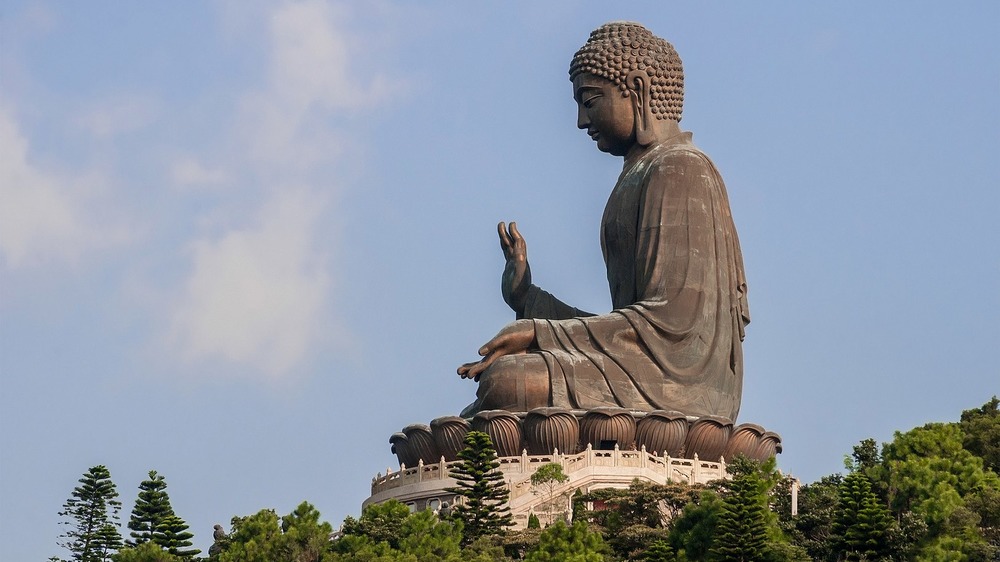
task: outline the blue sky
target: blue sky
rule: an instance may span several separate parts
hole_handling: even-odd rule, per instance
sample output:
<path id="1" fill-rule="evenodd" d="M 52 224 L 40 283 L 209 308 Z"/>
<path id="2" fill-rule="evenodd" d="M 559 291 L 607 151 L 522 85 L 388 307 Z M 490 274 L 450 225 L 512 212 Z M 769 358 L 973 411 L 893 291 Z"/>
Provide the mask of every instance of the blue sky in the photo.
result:
<path id="1" fill-rule="evenodd" d="M 308 499 L 333 523 L 359 511 L 372 476 L 394 463 L 386 438 L 405 425 L 457 412 L 474 398 L 474 383 L 459 380 L 454 370 L 512 317 L 498 294 L 502 261 L 495 223 L 515 219 L 526 236 L 535 282 L 581 309 L 607 310 L 610 301 L 597 237 L 601 211 L 622 165 L 577 129 L 567 70 L 570 57 L 598 24 L 617 19 L 637 20 L 674 44 L 685 63 L 687 98 L 682 126 L 715 161 L 726 181 L 744 253 L 753 321 L 747 332 L 745 391 L 741 416 L 784 435 L 780 467 L 808 481 L 842 469 L 841 458 L 863 437 L 884 439 L 923 422 L 952 420 L 1000 393 L 995 322 L 1000 310 L 1000 171 L 1000 4 L 862 3 L 502 3 L 457 7 L 449 2 L 4 2 L 0 11 L 0 560 L 38 560 L 57 554 L 58 511 L 82 473 L 95 464 L 108 465 L 128 512 L 148 469 L 165 474 L 174 506 L 207 551 L 212 525 L 271 506 L 283 514 Z"/>

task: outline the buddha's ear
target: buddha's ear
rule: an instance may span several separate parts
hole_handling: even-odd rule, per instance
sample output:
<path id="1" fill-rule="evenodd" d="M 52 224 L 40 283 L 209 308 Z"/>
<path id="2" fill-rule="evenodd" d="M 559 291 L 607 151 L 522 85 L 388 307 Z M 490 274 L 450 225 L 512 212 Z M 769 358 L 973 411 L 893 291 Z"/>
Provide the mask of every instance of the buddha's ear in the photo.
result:
<path id="1" fill-rule="evenodd" d="M 653 131 L 652 116 L 650 109 L 650 82 L 648 74 L 642 70 L 633 70 L 626 77 L 627 86 L 633 101 L 636 142 L 642 146 L 647 146 L 655 140 Z"/>

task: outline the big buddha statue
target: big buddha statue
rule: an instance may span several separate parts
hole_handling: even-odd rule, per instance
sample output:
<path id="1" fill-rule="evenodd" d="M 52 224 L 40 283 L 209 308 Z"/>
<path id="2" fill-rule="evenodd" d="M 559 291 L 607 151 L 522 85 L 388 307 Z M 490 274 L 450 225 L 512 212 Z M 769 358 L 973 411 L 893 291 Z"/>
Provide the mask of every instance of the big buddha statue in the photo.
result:
<path id="1" fill-rule="evenodd" d="M 462 414 L 466 419 L 483 410 L 529 411 L 546 405 L 582 411 L 611 406 L 638 411 L 671 410 L 690 417 L 715 416 L 735 420 L 740 407 L 743 377 L 742 339 L 749 320 L 746 282 L 740 247 L 724 183 L 712 161 L 692 143 L 692 135 L 679 129 L 683 103 L 683 73 L 681 60 L 672 45 L 636 23 L 614 22 L 598 27 L 574 56 L 568 72 L 578 110 L 577 127 L 587 133 L 601 151 L 623 159 L 623 170 L 609 197 L 601 223 L 600 236 L 614 310 L 595 315 L 566 304 L 533 283 L 524 239 L 515 223 L 497 225 L 506 265 L 502 277 L 502 295 L 517 317 L 479 350 L 481 360 L 460 366 L 458 375 L 478 382 L 477 399 Z"/>

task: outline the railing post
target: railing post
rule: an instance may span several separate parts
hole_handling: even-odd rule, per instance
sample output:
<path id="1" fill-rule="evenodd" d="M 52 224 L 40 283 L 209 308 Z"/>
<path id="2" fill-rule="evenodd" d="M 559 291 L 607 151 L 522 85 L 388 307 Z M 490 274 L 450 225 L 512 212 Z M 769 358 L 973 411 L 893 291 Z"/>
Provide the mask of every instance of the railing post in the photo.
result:
<path id="1" fill-rule="evenodd" d="M 418 463 L 417 470 L 417 482 L 421 482 L 423 478 L 423 470 L 424 464 L 423 459 L 420 459 Z"/>

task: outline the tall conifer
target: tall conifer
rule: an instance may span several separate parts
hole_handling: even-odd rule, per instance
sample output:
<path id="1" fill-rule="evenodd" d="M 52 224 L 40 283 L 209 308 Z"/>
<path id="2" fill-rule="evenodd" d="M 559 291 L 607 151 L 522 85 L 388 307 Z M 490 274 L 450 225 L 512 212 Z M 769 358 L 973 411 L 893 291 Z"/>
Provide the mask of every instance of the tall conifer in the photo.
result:
<path id="1" fill-rule="evenodd" d="M 198 549 L 187 548 L 192 546 L 193 534 L 188 531 L 188 526 L 184 520 L 174 514 L 170 514 L 162 519 L 157 526 L 153 535 L 152 540 L 170 554 L 189 560 L 202 551 Z"/>
<path id="2" fill-rule="evenodd" d="M 499 534 L 513 524 L 508 503 L 509 492 L 499 468 L 496 452 L 488 435 L 482 432 L 470 431 L 465 438 L 465 447 L 458 455 L 461 462 L 451 469 L 451 476 L 458 481 L 458 486 L 447 490 L 464 497 L 465 501 L 455 507 L 455 516 L 464 522 L 464 537 L 463 544 L 468 544 L 482 536 Z"/>
<path id="3" fill-rule="evenodd" d="M 141 482 L 139 486 L 140 490 L 128 524 L 131 539 L 126 542 L 131 546 L 136 546 L 152 540 L 159 524 L 166 518 L 174 514 L 166 489 L 167 485 L 163 476 L 158 474 L 154 469 L 148 472 L 149 479 Z"/>
<path id="4" fill-rule="evenodd" d="M 64 540 L 58 544 L 72 553 L 72 560 L 82 562 L 106 562 L 122 545 L 122 539 L 118 530 L 119 512 L 122 504 L 116 500 L 118 493 L 107 468 L 101 464 L 92 468 L 79 480 L 80 484 L 73 491 L 71 496 L 65 503 L 58 515 L 72 519 L 61 523 L 72 527 L 65 533 L 59 537 Z"/>
<path id="5" fill-rule="evenodd" d="M 834 535 L 834 550 L 846 560 L 864 560 L 875 559 L 884 554 L 885 538 L 889 523 L 889 517 L 887 511 L 879 502 L 871 487 L 869 479 L 859 470 L 855 470 L 844 479 L 839 488 L 839 500 L 832 531 Z"/>

